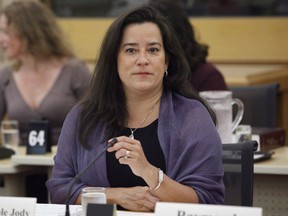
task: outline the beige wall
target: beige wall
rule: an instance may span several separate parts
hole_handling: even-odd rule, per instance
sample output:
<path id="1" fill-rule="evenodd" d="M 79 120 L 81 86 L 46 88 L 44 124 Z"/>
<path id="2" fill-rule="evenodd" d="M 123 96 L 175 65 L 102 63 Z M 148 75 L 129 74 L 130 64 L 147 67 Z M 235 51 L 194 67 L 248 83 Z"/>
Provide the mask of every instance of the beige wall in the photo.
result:
<path id="1" fill-rule="evenodd" d="M 12 0 L 0 0 L 0 8 L 1 8 L 14 1 Z"/>
<path id="2" fill-rule="evenodd" d="M 193 19 L 193 23 L 200 35 L 202 41 L 210 45 L 210 59 L 216 62 L 236 62 L 245 63 L 249 62 L 264 63 L 288 63 L 288 17 L 284 18 L 253 18 L 215 19 Z"/>
<path id="3" fill-rule="evenodd" d="M 288 63 L 288 17 L 286 18 L 203 18 L 193 19 L 193 24 L 200 38 L 199 39 L 210 46 L 210 53 L 209 57 L 211 61 L 219 63 Z M 59 19 L 59 22 L 63 29 L 68 39 L 79 57 L 87 61 L 94 61 L 97 55 L 99 47 L 107 29 L 114 19 Z"/>
<path id="4" fill-rule="evenodd" d="M 280 63 L 288 64 L 288 17 L 277 18 L 195 18 L 191 19 L 200 41 L 210 45 L 210 52 L 209 59 L 214 62 L 219 63 Z M 71 19 L 58 19 L 59 22 L 77 55 L 82 59 L 89 62 L 94 62 L 97 57 L 99 47 L 107 29 L 114 19 L 82 19 Z M 0 0 L 0 7 L 9 3 L 13 0 Z"/>

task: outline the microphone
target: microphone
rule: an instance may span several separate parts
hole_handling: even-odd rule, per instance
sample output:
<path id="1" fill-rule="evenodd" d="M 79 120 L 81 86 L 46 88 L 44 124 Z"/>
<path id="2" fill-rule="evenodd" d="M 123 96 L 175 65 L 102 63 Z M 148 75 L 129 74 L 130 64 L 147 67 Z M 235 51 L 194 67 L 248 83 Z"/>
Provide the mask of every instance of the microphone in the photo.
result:
<path id="1" fill-rule="evenodd" d="M 70 184 L 67 195 L 65 203 L 66 203 L 66 209 L 65 216 L 70 216 L 69 206 L 69 202 L 71 197 L 72 188 L 75 183 L 82 175 L 84 173 L 89 169 L 92 165 L 93 164 L 106 152 L 108 148 L 112 147 L 117 141 L 117 138 L 114 137 L 108 144 L 106 148 L 104 149 L 99 153 L 96 156 L 85 168 L 74 177 Z"/>

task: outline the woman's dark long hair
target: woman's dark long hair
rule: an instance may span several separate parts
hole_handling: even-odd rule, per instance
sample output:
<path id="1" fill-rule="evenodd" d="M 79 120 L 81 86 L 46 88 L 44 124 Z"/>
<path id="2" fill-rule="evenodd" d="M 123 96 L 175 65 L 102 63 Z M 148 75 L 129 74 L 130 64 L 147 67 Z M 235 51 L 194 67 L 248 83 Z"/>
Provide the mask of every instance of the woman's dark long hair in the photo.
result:
<path id="1" fill-rule="evenodd" d="M 155 9 L 149 6 L 143 6 L 123 15 L 114 21 L 108 30 L 102 43 L 98 60 L 92 78 L 90 88 L 86 96 L 81 103 L 81 115 L 79 128 L 80 142 L 86 146 L 89 133 L 96 123 L 102 123 L 106 130 L 106 139 L 119 135 L 120 130 L 127 125 L 127 119 L 128 115 L 126 105 L 126 98 L 121 81 L 118 74 L 117 63 L 118 50 L 122 40 L 124 30 L 129 24 L 150 22 L 155 23 L 159 28 L 162 36 L 166 57 L 169 61 L 169 65 L 168 69 L 169 75 L 163 79 L 164 90 L 169 89 L 188 98 L 194 98 L 200 101 L 206 106 L 215 121 L 215 115 L 206 104 L 193 89 L 188 79 L 190 72 L 189 66 L 182 50 L 179 42 L 168 20 L 164 17 Z"/>
<path id="2" fill-rule="evenodd" d="M 183 49 L 191 70 L 191 76 L 193 76 L 193 73 L 199 64 L 205 63 L 208 55 L 208 46 L 197 41 L 194 29 L 189 20 L 189 18 L 184 9 L 178 1 L 172 0 L 150 0 L 148 4 L 159 10 L 161 14 L 167 18 L 171 23 L 175 31 L 177 36 L 180 40 L 180 43 Z"/>

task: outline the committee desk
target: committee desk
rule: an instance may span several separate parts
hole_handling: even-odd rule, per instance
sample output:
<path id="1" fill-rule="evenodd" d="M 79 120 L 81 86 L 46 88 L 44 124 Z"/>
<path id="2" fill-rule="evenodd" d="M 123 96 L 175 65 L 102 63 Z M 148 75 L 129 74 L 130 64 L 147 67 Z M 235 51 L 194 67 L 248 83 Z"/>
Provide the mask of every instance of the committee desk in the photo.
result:
<path id="1" fill-rule="evenodd" d="M 51 177 L 53 166 L 54 165 L 53 158 L 57 150 L 56 146 L 52 147 L 52 152 L 41 155 L 34 154 L 28 155 L 26 153 L 26 147 L 20 146 L 17 154 L 13 155 L 8 159 L 0 159 L 0 183 L 2 180 L 2 184 L 0 184 L 0 195 L 17 196 L 25 196 L 25 179 L 26 175 L 33 174 L 39 172 L 43 172 L 43 169 L 47 171 L 49 177 Z"/>
<path id="2" fill-rule="evenodd" d="M 275 82 L 279 84 L 279 90 L 277 96 L 277 126 L 284 128 L 287 136 L 288 132 L 288 65 L 266 64 L 216 64 L 216 67 L 220 70 L 224 77 L 228 87 L 243 86 L 249 86 L 273 83 Z M 286 139 L 286 145 L 288 145 L 288 139 Z"/>
<path id="3" fill-rule="evenodd" d="M 277 216 L 287 216 L 288 210 L 288 146 L 284 146 L 273 150 L 275 152 L 270 160 L 254 163 L 254 202 L 253 206 L 263 208 L 263 216 L 268 216 L 272 215 Z M 25 172 L 29 172 L 40 167 L 41 169 L 45 168 L 50 176 L 54 165 L 53 158 L 57 150 L 56 147 L 51 148 L 53 152 L 42 155 L 26 155 L 25 147 L 22 147 L 18 155 L 14 155 L 9 159 L 0 160 L 0 176 L 5 176 L 9 181 L 14 178 L 21 177 Z M 2 195 L 22 196 L 23 189 L 20 188 L 21 185 L 16 186 L 20 181 L 13 181 L 9 184 L 6 184 L 5 187 L 9 187 L 16 188 L 20 193 L 10 188 L 4 188 L 7 190 L 2 190 L 1 196 Z M 3 191 L 7 193 L 2 194 Z"/>

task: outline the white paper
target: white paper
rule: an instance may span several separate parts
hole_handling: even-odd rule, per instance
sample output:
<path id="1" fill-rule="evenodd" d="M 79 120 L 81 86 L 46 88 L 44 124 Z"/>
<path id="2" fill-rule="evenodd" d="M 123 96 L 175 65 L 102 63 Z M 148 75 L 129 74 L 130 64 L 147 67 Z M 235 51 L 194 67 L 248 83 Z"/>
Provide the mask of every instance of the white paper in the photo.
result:
<path id="1" fill-rule="evenodd" d="M 16 197 L 4 196 L 0 196 L 0 215 L 7 216 L 5 215 L 14 216 L 20 215 L 31 216 L 35 216 L 36 200 L 36 198 Z"/>
<path id="2" fill-rule="evenodd" d="M 37 204 L 36 207 L 36 216 L 63 216 L 65 215 L 66 205 L 62 204 Z M 69 209 L 70 213 L 71 216 L 82 216 L 82 209 L 81 205 L 69 205 Z"/>
<path id="3" fill-rule="evenodd" d="M 156 205 L 155 212 L 155 216 L 164 216 L 162 215 L 169 216 L 204 216 L 262 216 L 262 208 L 252 207 L 231 206 L 225 205 L 212 205 L 204 204 L 172 203 L 158 202 Z"/>

